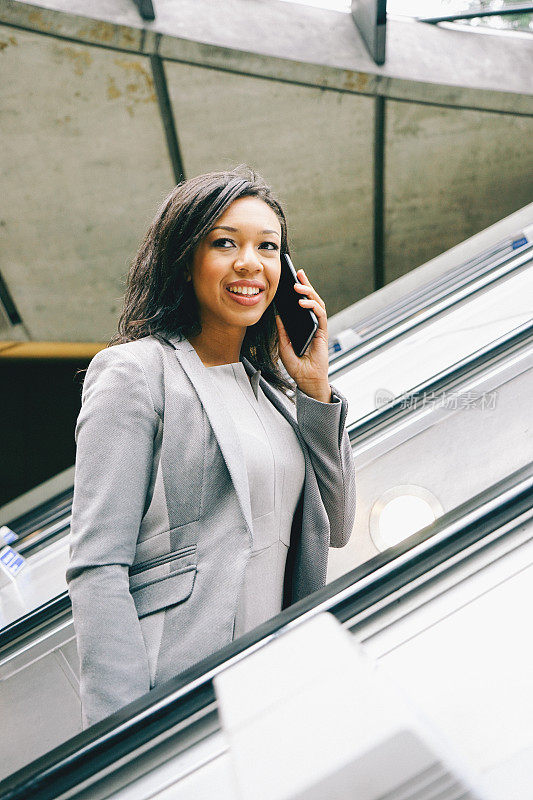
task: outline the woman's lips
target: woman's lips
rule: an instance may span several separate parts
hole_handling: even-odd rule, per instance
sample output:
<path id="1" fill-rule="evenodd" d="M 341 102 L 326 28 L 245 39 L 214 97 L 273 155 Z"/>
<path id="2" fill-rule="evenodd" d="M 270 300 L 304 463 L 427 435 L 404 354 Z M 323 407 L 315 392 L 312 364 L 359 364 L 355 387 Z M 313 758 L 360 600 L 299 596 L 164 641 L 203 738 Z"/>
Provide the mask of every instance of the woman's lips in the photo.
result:
<path id="1" fill-rule="evenodd" d="M 263 291 L 260 291 L 258 294 L 250 296 L 236 293 L 226 289 L 227 293 L 231 296 L 231 298 L 237 302 L 242 305 L 248 306 L 252 306 L 257 304 L 260 300 Z"/>

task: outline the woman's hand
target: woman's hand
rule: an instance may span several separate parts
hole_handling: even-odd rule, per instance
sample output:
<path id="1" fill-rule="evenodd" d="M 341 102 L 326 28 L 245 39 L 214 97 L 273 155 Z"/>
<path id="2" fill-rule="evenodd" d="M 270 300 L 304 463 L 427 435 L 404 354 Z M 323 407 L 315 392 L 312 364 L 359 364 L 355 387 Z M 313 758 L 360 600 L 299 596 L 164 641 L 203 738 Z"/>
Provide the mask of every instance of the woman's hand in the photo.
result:
<path id="1" fill-rule="evenodd" d="M 301 391 L 313 398 L 322 402 L 331 402 L 331 390 L 328 380 L 329 355 L 328 350 L 327 316 L 324 302 L 310 283 L 302 268 L 296 272 L 301 283 L 295 284 L 294 290 L 303 296 L 299 299 L 300 306 L 313 310 L 317 317 L 319 326 L 304 355 L 300 357 L 295 353 L 280 316 L 276 313 L 276 323 L 278 328 L 280 357 L 284 366 Z"/>

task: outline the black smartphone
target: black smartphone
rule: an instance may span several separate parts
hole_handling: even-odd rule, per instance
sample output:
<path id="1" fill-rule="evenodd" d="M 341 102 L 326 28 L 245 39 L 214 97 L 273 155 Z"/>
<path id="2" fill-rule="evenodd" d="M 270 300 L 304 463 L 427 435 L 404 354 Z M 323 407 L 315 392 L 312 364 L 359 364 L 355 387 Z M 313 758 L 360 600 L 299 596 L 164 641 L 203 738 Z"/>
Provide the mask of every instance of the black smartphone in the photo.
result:
<path id="1" fill-rule="evenodd" d="M 295 352 L 299 357 L 303 356 L 318 328 L 318 319 L 313 311 L 299 304 L 299 299 L 304 296 L 294 289 L 295 283 L 300 283 L 290 257 L 286 252 L 281 252 L 281 272 L 278 287 L 274 299 L 275 309 L 280 316 Z"/>

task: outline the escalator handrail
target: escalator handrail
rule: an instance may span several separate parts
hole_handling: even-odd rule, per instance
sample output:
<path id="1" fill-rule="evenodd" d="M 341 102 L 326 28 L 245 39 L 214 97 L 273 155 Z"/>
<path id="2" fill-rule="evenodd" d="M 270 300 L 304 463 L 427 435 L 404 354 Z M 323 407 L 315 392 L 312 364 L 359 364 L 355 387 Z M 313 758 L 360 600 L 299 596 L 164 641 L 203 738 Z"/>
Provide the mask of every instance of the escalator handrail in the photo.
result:
<path id="1" fill-rule="evenodd" d="M 464 550 L 525 513 L 530 513 L 533 505 L 533 462 L 488 489 L 439 518 L 429 526 L 286 609 L 279 615 L 246 634 L 164 684 L 19 770 L 0 783 L 0 800 L 21 800 L 30 796 L 34 800 L 52 800 L 108 769 L 119 759 L 133 754 L 140 747 L 175 728 L 177 723 L 188 719 L 192 713 L 205 712 L 216 702 L 212 680 L 217 673 L 311 616 L 328 610 L 342 622 Z"/>
<path id="2" fill-rule="evenodd" d="M 409 292 L 384 307 L 357 321 L 350 329 L 356 333 L 366 329 L 371 331 L 374 336 L 393 326 L 408 316 L 447 296 L 451 296 L 459 290 L 485 275 L 491 275 L 523 253 L 533 251 L 533 242 L 526 240 L 520 247 L 512 248 L 513 240 L 509 239 L 505 243 L 507 247 L 500 246 L 487 251 Z M 335 360 L 348 353 L 346 352 L 333 355 Z M 500 274 L 493 280 L 499 280 Z M 515 264 L 510 271 L 515 271 Z"/>
<path id="3" fill-rule="evenodd" d="M 331 379 L 338 373 L 351 368 L 354 363 L 385 346 L 395 339 L 413 330 L 434 317 L 462 302 L 497 280 L 493 275 L 485 275 L 475 282 L 475 286 L 469 289 L 468 285 L 464 288 L 449 293 L 441 299 L 436 299 L 429 305 L 423 306 L 421 310 L 407 313 L 393 320 L 391 324 L 384 327 L 362 341 L 355 344 L 343 352 L 331 356 L 328 374 Z M 532 260 L 533 250 L 533 245 L 524 252 L 511 258 L 512 266 L 502 271 L 498 278 L 508 277 L 510 273 L 521 269 Z"/>
<path id="4" fill-rule="evenodd" d="M 69 509 L 68 517 L 62 519 L 36 534 L 23 540 L 21 544 L 14 542 L 12 546 L 16 549 L 18 553 L 22 555 L 26 558 L 36 551 L 41 549 L 53 540 L 59 539 L 59 535 L 70 530 L 71 516 L 71 512 Z"/>
<path id="5" fill-rule="evenodd" d="M 41 629 L 49 624 L 59 616 L 65 613 L 71 606 L 71 600 L 67 590 L 10 623 L 0 630 L 0 656 L 17 641 L 22 640 L 28 636 L 33 634 L 37 629 Z"/>
<path id="6" fill-rule="evenodd" d="M 8 527 L 14 531 L 21 539 L 40 525 L 46 522 L 48 515 L 58 512 L 63 513 L 65 506 L 70 509 L 73 493 L 73 487 L 71 486 L 58 494 L 41 503 L 6 523 Z"/>
<path id="7" fill-rule="evenodd" d="M 389 403 L 367 414 L 353 422 L 347 429 L 352 444 L 371 430 L 393 419 L 412 412 L 411 408 L 402 406 L 411 397 L 416 408 L 418 398 L 422 397 L 427 393 L 437 394 L 442 393 L 452 385 L 464 379 L 493 361 L 517 347 L 528 343 L 533 338 L 533 321 L 529 320 L 482 347 L 423 382 L 395 398 Z"/>

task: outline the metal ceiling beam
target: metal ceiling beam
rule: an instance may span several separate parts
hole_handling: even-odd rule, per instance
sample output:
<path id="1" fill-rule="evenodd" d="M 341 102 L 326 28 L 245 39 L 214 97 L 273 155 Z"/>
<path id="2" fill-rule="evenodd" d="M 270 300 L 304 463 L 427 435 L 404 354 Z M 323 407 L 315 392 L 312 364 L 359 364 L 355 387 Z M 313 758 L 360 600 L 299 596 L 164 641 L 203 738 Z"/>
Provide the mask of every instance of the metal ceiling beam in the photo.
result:
<path id="1" fill-rule="evenodd" d="M 137 8 L 142 19 L 149 21 L 155 20 L 155 14 L 152 2 L 152 0 L 133 0 Z"/>

